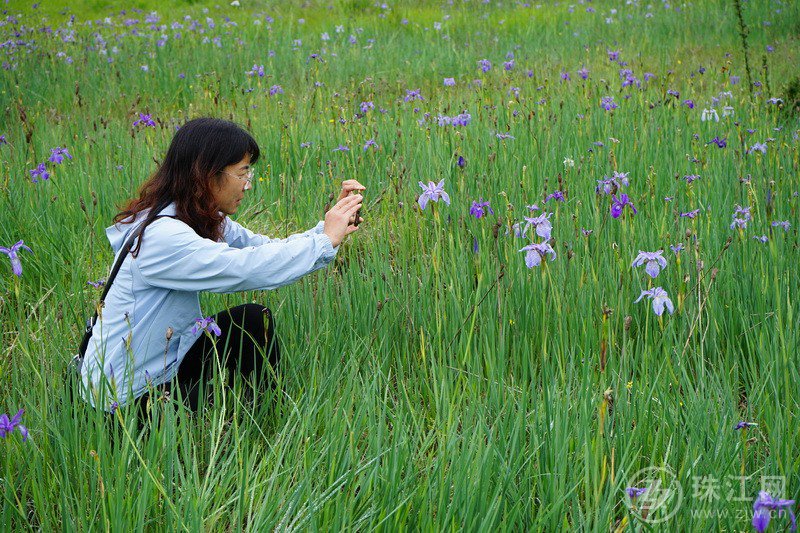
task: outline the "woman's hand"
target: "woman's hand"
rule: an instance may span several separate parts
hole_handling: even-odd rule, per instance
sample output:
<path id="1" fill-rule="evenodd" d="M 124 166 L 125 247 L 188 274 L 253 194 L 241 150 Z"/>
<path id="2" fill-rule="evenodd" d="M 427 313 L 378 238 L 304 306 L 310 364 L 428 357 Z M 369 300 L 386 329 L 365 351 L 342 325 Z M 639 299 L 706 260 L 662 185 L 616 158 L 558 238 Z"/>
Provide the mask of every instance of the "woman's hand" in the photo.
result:
<path id="1" fill-rule="evenodd" d="M 366 188 L 357 181 L 358 180 L 352 179 L 343 181 L 341 191 L 338 200 L 340 201 L 345 198 L 349 196 L 351 192 L 356 191 L 362 191 Z"/>
<path id="2" fill-rule="evenodd" d="M 346 194 L 325 214 L 324 227 L 323 232 L 329 237 L 334 247 L 339 246 L 346 236 L 353 232 L 357 231 L 358 227 L 352 224 L 355 218 L 356 212 L 361 208 L 362 204 L 363 196 L 359 194 L 347 196 Z M 353 182 L 363 189 L 355 180 L 348 180 Z M 345 189 L 343 184 L 343 194 Z"/>

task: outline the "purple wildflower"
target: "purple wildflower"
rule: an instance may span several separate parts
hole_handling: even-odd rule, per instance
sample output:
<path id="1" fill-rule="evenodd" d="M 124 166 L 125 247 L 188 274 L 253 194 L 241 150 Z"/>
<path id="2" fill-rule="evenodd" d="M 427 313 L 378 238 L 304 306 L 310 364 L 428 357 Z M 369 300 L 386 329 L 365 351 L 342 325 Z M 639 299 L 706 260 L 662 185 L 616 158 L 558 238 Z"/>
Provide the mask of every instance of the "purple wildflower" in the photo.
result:
<path id="1" fill-rule="evenodd" d="M 0 145 L 4 145 L 9 143 L 8 142 L 6 139 L 6 138 L 5 134 L 1 134 L 3 135 L 0 135 Z"/>
<path id="2" fill-rule="evenodd" d="M 746 229 L 748 221 L 748 219 L 734 218 L 730 226 L 730 229 L 738 228 L 739 229 Z"/>
<path id="3" fill-rule="evenodd" d="M 192 334 L 196 334 L 200 331 L 206 331 L 215 335 L 218 337 L 222 335 L 222 331 L 221 330 L 212 317 L 207 317 L 205 318 L 199 318 L 195 319 L 195 324 L 192 329 Z"/>
<path id="4" fill-rule="evenodd" d="M 589 72 L 585 67 L 582 67 L 581 69 L 577 71 L 578 75 L 582 78 L 581 79 L 585 80 L 588 78 Z"/>
<path id="5" fill-rule="evenodd" d="M 759 151 L 763 154 L 766 154 L 767 148 L 767 144 L 765 143 L 760 143 L 756 142 L 746 150 L 746 153 L 749 154 L 755 151 Z"/>
<path id="6" fill-rule="evenodd" d="M 614 101 L 613 97 L 609 96 L 601 98 L 601 106 L 605 111 L 610 111 L 619 107 Z"/>
<path id="7" fill-rule="evenodd" d="M 788 512 L 790 517 L 791 523 L 790 531 L 794 532 L 797 530 L 795 513 L 792 510 L 795 504 L 794 500 L 775 499 L 768 493 L 764 491 L 760 491 L 759 496 L 754 503 L 753 508 L 754 515 L 752 522 L 753 527 L 760 533 L 764 532 L 769 524 L 771 517 L 770 511 L 778 510 L 779 518 L 784 512 Z"/>
<path id="8" fill-rule="evenodd" d="M 771 224 L 772 227 L 782 227 L 785 231 L 789 231 L 791 225 L 789 221 L 788 220 L 786 221 L 773 221 Z"/>
<path id="9" fill-rule="evenodd" d="M 6 413 L 0 415 L 0 438 L 4 439 L 16 429 L 21 433 L 23 442 L 27 441 L 28 435 L 28 431 L 26 427 L 20 423 L 25 409 L 21 409 L 10 419 Z"/>
<path id="10" fill-rule="evenodd" d="M 661 316 L 663 314 L 665 306 L 671 315 L 674 311 L 674 307 L 672 302 L 669 298 L 667 292 L 660 287 L 655 287 L 649 290 L 642 291 L 638 299 L 633 303 L 638 303 L 645 296 L 649 297 L 652 301 L 653 310 L 657 316 Z"/>
<path id="11" fill-rule="evenodd" d="M 677 255 L 684 249 L 684 247 L 683 243 L 679 243 L 676 245 L 670 245 L 670 249 Z"/>
<path id="12" fill-rule="evenodd" d="M 684 212 L 679 214 L 679 217 L 681 217 L 693 219 L 699 214 L 700 210 L 699 208 L 688 212 Z"/>
<path id="13" fill-rule="evenodd" d="M 689 109 L 693 109 L 695 105 L 692 99 L 687 99 L 683 101 L 683 104 L 687 106 Z"/>
<path id="14" fill-rule="evenodd" d="M 667 89 L 667 94 L 672 96 L 679 99 L 680 95 L 679 91 L 671 89 L 669 89 L 668 91 Z"/>
<path id="15" fill-rule="evenodd" d="M 610 61 L 618 61 L 620 52 L 618 49 L 617 51 L 607 50 L 608 57 Z"/>
<path id="16" fill-rule="evenodd" d="M 103 279 L 99 279 L 101 280 L 93 281 L 87 281 L 87 285 L 90 285 L 94 287 L 94 288 L 98 288 L 105 285 L 106 281 Z"/>
<path id="17" fill-rule="evenodd" d="M 459 155 L 457 161 L 457 166 L 460 168 L 464 168 L 466 165 L 466 161 L 463 156 Z"/>
<path id="18" fill-rule="evenodd" d="M 632 500 L 639 497 L 647 491 L 647 487 L 638 488 L 640 487 L 626 487 L 625 491 L 628 497 Z"/>
<path id="19" fill-rule="evenodd" d="M 494 212 L 490 205 L 490 201 L 483 201 L 481 196 L 480 201 L 473 201 L 469 211 L 470 215 L 474 216 L 475 218 L 479 219 L 488 214 L 494 214 Z"/>
<path id="20" fill-rule="evenodd" d="M 623 193 L 617 199 L 616 195 L 612 195 L 611 216 L 614 218 L 619 218 L 623 211 L 626 205 L 632 210 L 634 215 L 638 213 L 634 205 L 629 199 L 628 195 Z"/>
<path id="21" fill-rule="evenodd" d="M 759 424 L 751 422 L 740 421 L 735 425 L 734 430 L 740 430 L 747 427 L 755 427 Z"/>
<path id="22" fill-rule="evenodd" d="M 692 183 L 692 182 L 697 180 L 700 179 L 700 175 L 695 175 L 689 174 L 691 175 L 684 175 L 683 178 L 687 183 L 688 184 Z"/>
<path id="23" fill-rule="evenodd" d="M 486 59 L 483 59 L 478 61 L 478 63 L 480 67 L 483 72 L 487 72 L 491 70 L 492 66 L 490 61 Z"/>
<path id="24" fill-rule="evenodd" d="M 374 103 L 371 101 L 362 101 L 359 107 L 362 113 L 366 114 L 369 110 L 374 109 Z"/>
<path id="25" fill-rule="evenodd" d="M 509 134 L 505 134 L 498 132 L 497 131 L 496 136 L 497 138 L 501 140 L 510 139 L 515 139 L 515 137 L 513 135 Z"/>
<path id="26" fill-rule="evenodd" d="M 265 75 L 265 70 L 263 65 L 254 64 L 250 71 L 249 70 L 246 74 L 249 76 L 253 76 L 264 77 Z"/>
<path id="27" fill-rule="evenodd" d="M 7 254 L 10 260 L 13 274 L 20 278 L 22 274 L 22 268 L 20 259 L 17 252 L 21 249 L 24 249 L 31 253 L 33 252 L 28 246 L 24 245 L 24 241 L 20 240 L 9 248 L 0 246 L 0 252 Z"/>
<path id="28" fill-rule="evenodd" d="M 277 85 L 272 85 L 269 90 L 269 96 L 273 96 L 277 94 L 284 94 L 284 90 L 281 86 L 276 84 Z"/>
<path id="29" fill-rule="evenodd" d="M 712 140 L 707 143 L 708 144 L 714 143 L 715 144 L 720 148 L 725 148 L 727 145 L 727 139 L 725 138 L 720 139 L 717 135 Z"/>
<path id="30" fill-rule="evenodd" d="M 545 200 L 544 198 L 544 203 L 546 203 L 550 200 L 552 199 L 556 201 L 563 202 L 566 200 L 564 195 L 562 191 L 558 190 L 557 190 L 552 193 L 546 196 Z"/>
<path id="31" fill-rule="evenodd" d="M 757 240 L 763 244 L 766 244 L 769 240 L 769 239 L 766 235 L 763 235 L 759 236 L 753 236 L 751 237 L 755 240 Z"/>
<path id="32" fill-rule="evenodd" d="M 552 225 L 549 219 L 553 213 L 542 213 L 541 215 L 534 217 L 523 217 L 527 223 L 522 233 L 524 236 L 530 226 L 533 226 L 537 235 L 547 240 L 551 238 Z"/>
<path id="33" fill-rule="evenodd" d="M 529 269 L 541 264 L 542 260 L 546 255 L 550 255 L 550 260 L 553 261 L 556 259 L 556 252 L 546 241 L 541 243 L 536 243 L 528 245 L 519 250 L 520 252 L 524 251 L 526 252 L 525 261 L 526 265 Z"/>
<path id="34" fill-rule="evenodd" d="M 350 151 L 349 147 L 345 145 L 339 145 L 338 147 L 332 150 L 333 151 L 337 151 L 346 152 Z"/>
<path id="35" fill-rule="evenodd" d="M 420 89 L 415 89 L 417 90 L 406 90 L 406 94 L 404 98 L 404 102 L 409 102 L 415 100 L 420 100 L 424 101 L 424 99 L 421 95 Z"/>
<path id="36" fill-rule="evenodd" d="M 434 184 L 434 182 L 429 181 L 427 186 L 420 181 L 419 186 L 423 189 L 423 193 L 419 197 L 418 201 L 420 208 L 424 210 L 429 200 L 438 202 L 440 198 L 448 205 L 450 205 L 450 199 L 448 194 L 443 190 L 444 180 L 443 178 L 438 184 Z"/>
<path id="37" fill-rule="evenodd" d="M 653 278 L 657 277 L 657 276 L 662 269 L 666 268 L 667 264 L 666 260 L 662 255 L 664 250 L 660 250 L 656 252 L 645 252 L 640 250 L 639 253 L 632 263 L 633 268 L 643 265 L 646 265 L 645 272 Z"/>
<path id="38" fill-rule="evenodd" d="M 49 179 L 50 175 L 46 168 L 45 163 L 40 163 L 37 168 L 29 171 L 32 177 L 32 182 L 37 183 L 40 177 L 43 181 Z"/>
<path id="39" fill-rule="evenodd" d="M 140 113 L 138 118 L 132 125 L 132 127 L 136 127 L 140 125 L 144 127 L 151 127 L 155 128 L 156 124 L 152 119 L 151 114 L 144 114 Z"/>
<path id="40" fill-rule="evenodd" d="M 363 146 L 363 150 L 366 151 L 371 147 L 373 147 L 376 149 L 380 148 L 379 147 L 373 138 L 366 141 L 366 142 Z"/>
<path id="41" fill-rule="evenodd" d="M 511 60 L 503 63 L 504 68 L 506 71 L 510 71 L 514 68 L 515 64 L 514 60 Z"/>
<path id="42" fill-rule="evenodd" d="M 455 86 L 456 84 L 455 79 L 451 77 L 449 78 L 444 78 L 444 86 Z"/>
<path id="43" fill-rule="evenodd" d="M 55 164 L 61 164 L 63 161 L 65 156 L 70 159 L 72 159 L 71 155 L 66 148 L 59 147 L 51 149 L 51 156 L 49 157 L 49 161 Z"/>
<path id="44" fill-rule="evenodd" d="M 561 75 L 561 79 L 564 81 L 571 81 L 571 78 L 568 71 L 562 70 Z"/>

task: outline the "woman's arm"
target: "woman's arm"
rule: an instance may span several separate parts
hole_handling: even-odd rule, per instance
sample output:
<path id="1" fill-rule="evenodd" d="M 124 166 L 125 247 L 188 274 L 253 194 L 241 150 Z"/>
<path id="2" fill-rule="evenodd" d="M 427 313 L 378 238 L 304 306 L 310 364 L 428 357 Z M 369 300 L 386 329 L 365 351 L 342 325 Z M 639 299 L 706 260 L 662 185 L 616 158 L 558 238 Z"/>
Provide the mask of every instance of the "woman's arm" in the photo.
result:
<path id="1" fill-rule="evenodd" d="M 176 290 L 187 291 L 235 292 L 247 290 L 273 289 L 296 281 L 305 275 L 324 267 L 334 259 L 337 249 L 333 248 L 331 239 L 323 233 L 312 234 L 307 237 L 272 241 L 256 246 L 247 246 L 240 249 L 223 242 L 217 242 L 200 237 L 187 225 L 180 221 L 171 219 L 159 219 L 147 228 L 139 253 L 132 263 L 145 282 L 154 286 Z"/>
<path id="2" fill-rule="evenodd" d="M 258 246 L 269 243 L 282 242 L 288 242 L 298 238 L 311 236 L 322 233 L 324 226 L 324 222 L 320 221 L 316 226 L 304 232 L 295 234 L 283 239 L 272 239 L 265 235 L 255 233 L 227 217 L 225 221 L 224 238 L 228 245 L 237 248 L 243 248 L 251 246 Z"/>

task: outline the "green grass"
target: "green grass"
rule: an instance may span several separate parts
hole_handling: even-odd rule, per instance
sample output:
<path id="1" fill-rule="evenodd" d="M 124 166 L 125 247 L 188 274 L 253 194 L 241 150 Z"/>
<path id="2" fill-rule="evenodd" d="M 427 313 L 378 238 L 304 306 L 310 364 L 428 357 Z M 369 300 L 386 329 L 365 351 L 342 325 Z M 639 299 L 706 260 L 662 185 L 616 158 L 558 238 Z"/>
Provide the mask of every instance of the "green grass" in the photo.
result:
<path id="1" fill-rule="evenodd" d="M 250 3 L 237 8 L 226 3 L 131 3 L 145 12 L 122 15 L 105 2 L 57 5 L 4 5 L 20 22 L 0 27 L 5 42 L 16 26 L 25 42 L 1 60 L 14 63 L 0 78 L 0 131 L 9 143 L 0 146 L 0 246 L 24 240 L 34 253 L 20 252 L 24 275 L 17 279 L 0 254 L 0 413 L 22 409 L 31 438 L 23 444 L 17 432 L 0 442 L 0 530 L 130 530 L 436 530 L 747 530 L 763 476 L 784 478 L 783 499 L 800 496 L 798 393 L 798 163 L 797 117 L 767 101 L 782 96 L 800 61 L 800 7 L 755 0 L 744 4 L 752 77 L 763 85 L 750 96 L 732 1 L 673 7 L 611 4 L 550 5 L 393 3 L 383 19 L 374 3 Z M 254 300 L 272 308 L 285 355 L 278 388 L 247 408 L 236 393 L 219 394 L 213 408 L 194 415 L 157 405 L 149 428 L 140 432 L 131 409 L 119 409 L 109 434 L 104 414 L 68 397 L 62 374 L 79 341 L 80 326 L 100 293 L 85 282 L 106 277 L 113 256 L 102 231 L 163 156 L 177 124 L 202 114 L 230 118 L 248 127 L 262 147 L 255 185 L 235 218 L 254 230 L 281 237 L 314 225 L 342 179 L 354 177 L 367 186 L 366 221 L 326 270 L 278 291 L 202 296 L 205 312 Z M 653 525 L 627 506 L 624 490 L 639 470 L 654 465 L 672 470 L 683 487 L 683 502 L 669 521 Z M 555 261 L 528 270 L 519 249 L 533 241 L 512 232 L 534 202 L 552 215 Z M 596 182 L 615 171 L 630 172 L 629 194 L 639 213 L 612 219 L 609 197 L 595 194 Z M 453 202 L 418 210 L 419 181 L 442 180 Z M 669 266 L 654 280 L 630 264 L 639 252 L 664 249 Z M 66 146 L 74 159 L 49 167 L 51 179 L 34 184 L 29 173 L 58 146 Z M 648 300 L 634 304 L 642 289 L 666 288 L 677 309 L 656 317 Z M 657 75 L 640 88 L 620 88 L 619 65 L 608 60 L 607 50 L 617 50 L 636 76 Z M 700 121 L 715 96 L 735 113 L 716 122 Z M 473 117 L 468 127 L 439 127 L 435 117 L 466 111 Z M 729 229 L 735 205 L 751 206 L 752 219 L 743 231 Z M 477 220 L 469 215 L 470 204 L 481 197 L 490 201 L 495 214 Z M 143 18 L 155 8 L 167 30 L 151 32 Z M 698 495 L 702 477 L 718 483 L 717 499 Z M 152 113 L 158 128 L 131 129 L 139 113 Z M 610 113 L 599 107 L 603 96 L 613 96 L 619 108 Z M 425 101 L 402 102 L 407 89 L 420 89 Z M 568 201 L 543 203 L 544 196 L 560 188 Z M 65 42 L 69 13 L 75 13 L 74 42 Z M 246 76 L 253 64 L 265 65 L 266 78 Z M 205 34 L 190 30 L 184 14 L 202 22 Z M 356 118 L 361 101 L 373 101 L 376 109 Z M 766 154 L 745 151 L 770 137 Z M 140 18 L 137 37 L 121 22 Z M 107 42 L 107 55 L 98 54 L 96 32 Z M 514 51 L 515 69 L 502 70 L 509 51 Z M 83 25 L 109 16 L 116 26 Z M 477 61 L 490 58 L 493 70 L 481 73 Z M 716 136 L 727 139 L 726 149 L 707 143 Z M 788 232 L 770 224 L 783 219 L 793 224 Z M 284 95 L 267 96 L 273 84 L 281 84 Z M 759 427 L 733 431 L 743 419 Z M 771 531 L 785 527 L 788 520 L 775 518 Z M 443 77 L 456 77 L 456 87 L 443 87 Z M 585 82 L 576 73 L 583 65 L 591 72 Z M 372 137 L 381 149 L 360 149 Z M 677 257 L 668 247 L 679 243 L 686 247 Z M 698 208 L 697 219 L 677 216 Z"/>

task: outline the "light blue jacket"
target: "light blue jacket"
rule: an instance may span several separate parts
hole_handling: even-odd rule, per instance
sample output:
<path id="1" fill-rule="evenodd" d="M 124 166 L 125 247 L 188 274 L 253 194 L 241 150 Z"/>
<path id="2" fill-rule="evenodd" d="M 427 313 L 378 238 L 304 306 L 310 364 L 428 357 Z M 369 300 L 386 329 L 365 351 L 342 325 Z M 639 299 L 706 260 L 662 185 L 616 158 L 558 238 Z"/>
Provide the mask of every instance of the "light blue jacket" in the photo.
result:
<path id="1" fill-rule="evenodd" d="M 334 259 L 337 249 L 323 232 L 323 221 L 308 231 L 282 239 L 272 239 L 252 232 L 226 217 L 223 243 L 201 237 L 185 223 L 173 218 L 158 218 L 147 227 L 137 257 L 128 254 L 112 284 L 92 335 L 81 369 L 85 399 L 94 405 L 98 402 L 108 411 L 114 401 L 121 405 L 145 393 L 149 383 L 156 386 L 173 378 L 187 351 L 203 332 L 191 333 L 196 320 L 203 316 L 199 303 L 199 291 L 226 293 L 239 291 L 272 289 L 295 282 L 303 276 L 326 266 Z M 117 224 L 105 230 L 115 254 L 115 260 L 131 232 L 144 219 L 144 212 L 133 223 Z M 172 204 L 159 213 L 165 215 L 176 215 Z M 101 388 L 100 383 L 104 375 L 109 383 Z M 171 339 L 167 340 L 168 327 L 173 331 Z M 105 391 L 104 398 L 98 398 L 101 389 Z"/>

